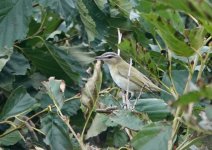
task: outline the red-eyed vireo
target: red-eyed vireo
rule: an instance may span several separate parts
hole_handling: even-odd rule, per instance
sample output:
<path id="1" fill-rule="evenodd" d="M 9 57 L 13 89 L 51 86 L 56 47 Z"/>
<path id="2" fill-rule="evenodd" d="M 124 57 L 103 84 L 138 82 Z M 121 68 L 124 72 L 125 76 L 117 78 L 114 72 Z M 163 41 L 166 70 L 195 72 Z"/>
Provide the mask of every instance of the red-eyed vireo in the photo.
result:
<path id="1" fill-rule="evenodd" d="M 164 91 L 156 85 L 149 79 L 143 74 L 137 70 L 137 69 L 132 66 L 131 66 L 117 54 L 113 52 L 107 52 L 98 57 L 97 55 L 96 59 L 98 60 L 102 60 L 108 65 L 110 73 L 114 82 L 123 90 L 127 91 L 127 89 L 130 93 L 139 92 L 143 92 L 150 91 L 148 92 L 159 91 Z M 129 69 L 130 68 L 130 74 L 128 77 Z"/>

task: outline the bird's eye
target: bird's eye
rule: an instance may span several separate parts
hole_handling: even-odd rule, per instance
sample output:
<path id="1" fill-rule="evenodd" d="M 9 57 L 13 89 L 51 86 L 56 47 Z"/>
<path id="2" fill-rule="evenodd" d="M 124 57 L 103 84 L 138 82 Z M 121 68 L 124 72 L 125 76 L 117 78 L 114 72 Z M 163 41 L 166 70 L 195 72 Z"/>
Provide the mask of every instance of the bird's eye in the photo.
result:
<path id="1" fill-rule="evenodd" d="M 113 56 L 108 56 L 109 59 L 113 58 L 111 57 Z"/>

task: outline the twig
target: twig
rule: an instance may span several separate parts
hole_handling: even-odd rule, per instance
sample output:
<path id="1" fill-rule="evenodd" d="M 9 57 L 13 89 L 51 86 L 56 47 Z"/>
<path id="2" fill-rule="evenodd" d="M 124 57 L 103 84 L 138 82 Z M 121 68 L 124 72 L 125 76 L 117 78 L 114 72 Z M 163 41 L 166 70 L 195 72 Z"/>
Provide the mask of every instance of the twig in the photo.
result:
<path id="1" fill-rule="evenodd" d="M 118 31 L 118 44 L 122 43 L 121 42 L 122 37 L 122 33 L 121 33 L 119 28 L 117 29 Z M 117 54 L 120 55 L 120 49 L 118 47 Z"/>
<path id="2" fill-rule="evenodd" d="M 196 142 L 197 142 L 201 139 L 208 136 L 204 135 L 202 136 L 200 136 L 186 143 L 184 144 L 186 145 L 182 145 L 182 146 L 177 148 L 176 150 L 187 150 L 189 146 Z"/>
<path id="3" fill-rule="evenodd" d="M 77 135 L 72 127 L 69 122 L 69 119 L 67 117 L 63 116 L 60 116 L 59 114 L 59 116 L 67 126 L 71 132 L 78 142 L 82 150 L 86 150 L 84 143 L 83 143 L 81 139 L 80 141 L 80 139 Z"/>
<path id="4" fill-rule="evenodd" d="M 130 105 L 129 98 L 128 100 L 129 94 L 129 89 L 130 79 L 132 64 L 132 58 L 130 58 L 130 62 L 129 67 L 127 81 L 127 85 L 126 98 L 127 109 L 129 109 Z"/>
<path id="5" fill-rule="evenodd" d="M 112 106 L 114 107 L 110 107 L 103 109 L 96 109 L 96 112 L 101 113 L 112 113 L 113 111 L 118 109 L 118 107 L 116 106 Z"/>

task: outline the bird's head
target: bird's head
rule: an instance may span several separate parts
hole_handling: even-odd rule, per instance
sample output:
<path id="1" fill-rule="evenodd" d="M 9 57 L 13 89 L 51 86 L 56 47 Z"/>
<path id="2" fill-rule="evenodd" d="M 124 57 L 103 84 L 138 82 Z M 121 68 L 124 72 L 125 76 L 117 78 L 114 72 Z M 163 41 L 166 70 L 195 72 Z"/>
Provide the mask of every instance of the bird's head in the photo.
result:
<path id="1" fill-rule="evenodd" d="M 107 52 L 101 55 L 96 57 L 96 60 L 102 60 L 106 63 L 110 65 L 114 65 L 120 62 L 122 59 L 119 55 L 113 52 Z"/>

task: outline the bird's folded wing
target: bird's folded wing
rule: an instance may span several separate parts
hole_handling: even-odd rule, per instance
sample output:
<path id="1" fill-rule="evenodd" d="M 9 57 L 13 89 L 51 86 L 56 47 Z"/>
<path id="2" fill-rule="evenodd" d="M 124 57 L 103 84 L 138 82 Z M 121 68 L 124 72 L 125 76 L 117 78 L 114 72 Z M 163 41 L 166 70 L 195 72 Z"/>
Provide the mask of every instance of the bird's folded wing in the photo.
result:
<path id="1" fill-rule="evenodd" d="M 142 88 L 144 88 L 148 90 L 155 91 L 160 91 L 160 88 L 158 87 L 149 79 L 144 75 L 132 66 L 130 71 L 130 75 L 129 77 L 130 81 L 136 84 Z M 124 67 L 126 68 L 122 67 L 124 66 L 119 66 L 119 69 L 118 70 L 119 74 L 125 78 L 128 78 L 129 69 L 129 68 Z M 126 71 L 127 69 L 128 71 Z"/>

